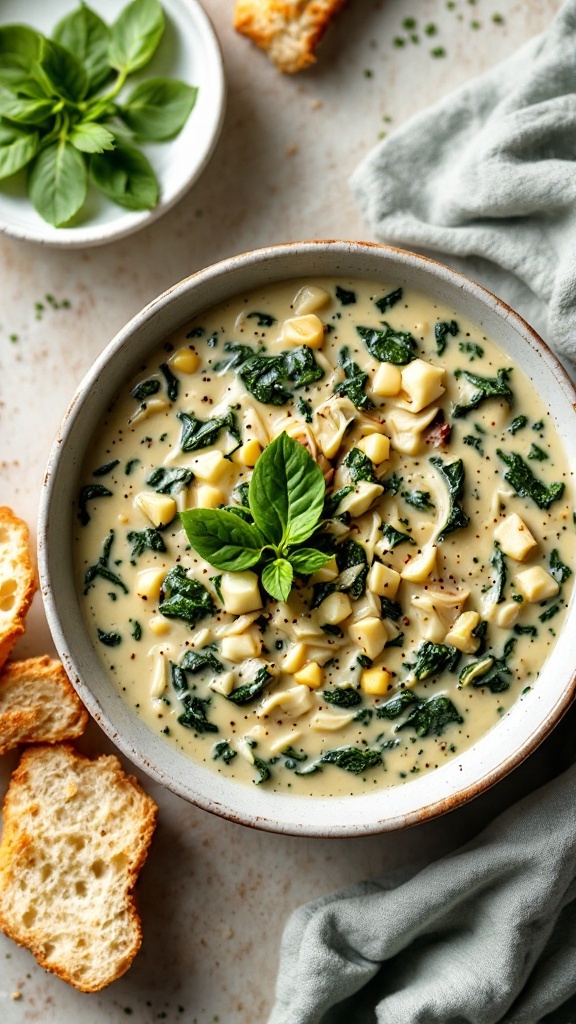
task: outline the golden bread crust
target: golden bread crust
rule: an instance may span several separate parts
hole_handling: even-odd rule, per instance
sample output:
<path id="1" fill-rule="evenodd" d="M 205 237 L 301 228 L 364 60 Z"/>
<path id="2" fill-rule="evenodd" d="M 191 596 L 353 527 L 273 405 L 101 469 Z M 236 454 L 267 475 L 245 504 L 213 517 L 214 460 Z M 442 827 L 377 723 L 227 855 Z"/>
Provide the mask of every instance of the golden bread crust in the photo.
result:
<path id="1" fill-rule="evenodd" d="M 287 73 L 294 73 L 316 62 L 315 51 L 327 28 L 347 0 L 235 0 L 234 27 L 240 33 L 249 37 L 270 56 L 280 70 Z"/>
<path id="2" fill-rule="evenodd" d="M 89 716 L 70 683 L 61 663 L 45 655 L 20 661 L 8 661 L 0 672 L 0 756 L 21 743 L 53 743 L 76 738 L 84 732 Z"/>
<path id="3" fill-rule="evenodd" d="M 15 515 L 10 508 L 0 505 L 0 667 L 4 664 L 13 646 L 25 631 L 25 618 L 30 606 L 36 587 L 36 582 L 29 549 L 29 532 L 26 523 Z"/>

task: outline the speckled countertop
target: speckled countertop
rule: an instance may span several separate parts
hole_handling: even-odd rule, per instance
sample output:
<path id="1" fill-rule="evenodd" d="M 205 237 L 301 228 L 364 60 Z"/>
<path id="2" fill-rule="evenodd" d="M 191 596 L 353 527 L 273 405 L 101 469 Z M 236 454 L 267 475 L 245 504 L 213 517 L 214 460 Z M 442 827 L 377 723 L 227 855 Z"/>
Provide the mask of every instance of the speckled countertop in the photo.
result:
<path id="1" fill-rule="evenodd" d="M 163 220 L 126 240 L 81 252 L 56 251 L 0 237 L 0 504 L 9 504 L 29 522 L 33 537 L 43 469 L 56 428 L 78 383 L 99 352 L 125 322 L 159 292 L 190 273 L 221 258 L 270 243 L 305 238 L 369 238 L 346 184 L 349 174 L 381 134 L 504 57 L 547 25 L 561 0 L 379 0 L 352 0 L 323 44 L 318 67 L 296 77 L 284 77 L 231 28 L 232 0 L 203 0 L 223 48 L 229 91 L 228 110 L 220 143 L 202 179 Z M 403 833 L 352 840 L 312 840 L 259 833 L 203 813 L 145 779 L 144 784 L 160 805 L 160 825 L 139 887 L 145 942 L 129 974 L 98 995 L 82 995 L 40 969 L 29 953 L 0 935 L 0 1021 L 4 1024 L 117 1024 L 131 1016 L 140 1024 L 161 1020 L 196 1024 L 265 1024 L 273 993 L 281 931 L 288 913 L 303 901 L 360 879 L 375 877 L 409 860 L 431 860 L 457 847 L 499 811 L 554 771 L 561 728 L 530 760 L 491 792 L 448 816 Z M 38 595 L 17 655 L 41 654 L 53 649 Z M 394 45 L 407 15 L 418 20 L 420 42 Z M 93 725 L 83 745 L 90 752 L 110 751 L 110 742 Z M 8 756 L 0 764 L 1 792 L 17 758 Z M 51 308 L 45 295 L 70 301 L 70 308 Z M 430 21 L 438 26 L 433 40 L 420 31 Z M 447 56 L 434 59 L 431 46 L 444 46 Z"/>

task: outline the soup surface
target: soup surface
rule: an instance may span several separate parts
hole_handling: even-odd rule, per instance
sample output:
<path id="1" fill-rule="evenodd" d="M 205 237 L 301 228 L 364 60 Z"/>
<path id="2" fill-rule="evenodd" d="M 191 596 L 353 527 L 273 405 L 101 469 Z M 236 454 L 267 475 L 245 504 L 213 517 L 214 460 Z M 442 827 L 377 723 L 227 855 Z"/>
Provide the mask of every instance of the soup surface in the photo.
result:
<path id="1" fill-rule="evenodd" d="M 570 472 L 552 421 L 529 380 L 481 329 L 430 298 L 388 283 L 322 279 L 269 286 L 207 311 L 163 342 L 120 391 L 93 440 L 84 469 L 74 534 L 78 585 L 85 621 L 112 682 L 153 731 L 212 769 L 246 782 L 304 795 L 350 794 L 405 782 L 458 756 L 495 724 L 534 684 L 563 622 L 571 588 L 575 536 Z M 207 560 L 188 536 L 211 521 L 211 510 L 227 510 L 217 522 L 242 524 L 240 546 L 257 534 L 282 489 L 295 483 L 277 475 L 279 452 L 293 453 L 296 441 L 304 489 L 310 484 L 308 533 L 280 552 L 260 530 L 261 553 L 246 567 L 230 569 L 225 539 Z M 260 506 L 250 480 L 261 459 Z"/>

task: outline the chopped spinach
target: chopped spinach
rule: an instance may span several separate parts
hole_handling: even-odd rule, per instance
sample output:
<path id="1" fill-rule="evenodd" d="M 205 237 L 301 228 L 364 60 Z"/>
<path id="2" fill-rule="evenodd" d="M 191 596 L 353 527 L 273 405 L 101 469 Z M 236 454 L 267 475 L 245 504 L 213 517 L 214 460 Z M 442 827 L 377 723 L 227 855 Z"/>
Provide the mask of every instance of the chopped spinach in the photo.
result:
<path id="1" fill-rule="evenodd" d="M 89 484 L 81 488 L 78 501 L 78 517 L 81 523 L 84 527 L 90 521 L 91 517 L 87 510 L 87 502 L 102 497 L 112 496 L 112 491 L 100 484 Z"/>
<path id="2" fill-rule="evenodd" d="M 369 353 L 372 357 L 382 362 L 388 362 L 398 365 L 404 365 L 412 361 L 415 357 L 417 346 L 416 341 L 410 333 L 394 329 L 386 322 L 382 322 L 385 330 L 357 326 L 356 330 L 364 342 Z"/>
<path id="3" fill-rule="evenodd" d="M 114 460 L 110 461 L 93 471 L 93 476 L 98 477 L 104 476 L 108 474 L 119 464 L 119 459 Z"/>
<path id="4" fill-rule="evenodd" d="M 440 644 L 424 640 L 415 652 L 416 660 L 412 663 L 406 663 L 406 667 L 410 669 L 412 675 L 418 682 L 445 671 L 455 672 L 462 653 L 452 645 Z"/>
<path id="5" fill-rule="evenodd" d="M 181 669 L 192 674 L 196 674 L 208 669 L 217 674 L 224 672 L 224 664 L 209 650 L 203 649 L 201 650 L 188 650 L 185 654 L 180 664 Z"/>
<path id="6" fill-rule="evenodd" d="M 505 644 L 502 655 L 498 657 L 494 652 L 488 652 L 480 658 L 466 665 L 460 673 L 459 680 L 462 686 L 471 682 L 475 688 L 487 688 L 494 693 L 499 693 L 509 689 L 510 681 L 505 677 L 512 676 L 512 671 L 508 665 L 508 660 L 512 656 L 516 642 L 516 638 L 512 637 Z"/>
<path id="7" fill-rule="evenodd" d="M 213 760 L 223 759 L 224 763 L 229 764 L 237 755 L 237 753 L 226 739 L 215 744 L 213 748 Z"/>
<path id="8" fill-rule="evenodd" d="M 437 735 L 442 735 L 448 725 L 453 723 L 462 724 L 464 720 L 451 700 L 444 695 L 438 695 L 413 707 L 405 722 L 396 727 L 397 731 L 407 728 L 413 728 L 419 737 L 424 737 L 430 734 Z"/>
<path id="9" fill-rule="evenodd" d="M 302 415 L 306 423 L 311 423 L 313 418 L 313 411 L 311 403 L 301 396 L 298 396 L 296 402 L 296 407 L 299 414 Z"/>
<path id="10" fill-rule="evenodd" d="M 507 577 L 507 565 L 506 558 L 499 545 L 496 541 L 491 557 L 489 561 L 494 570 L 495 576 L 493 583 L 488 592 L 491 596 L 494 603 L 498 604 L 504 602 L 504 593 Z"/>
<path id="11" fill-rule="evenodd" d="M 390 550 L 402 543 L 407 542 L 413 545 L 417 542 L 407 533 L 398 530 L 389 524 L 382 524 L 380 528 L 387 545 Z"/>
<path id="12" fill-rule="evenodd" d="M 213 585 L 216 592 L 218 598 L 222 604 L 224 604 L 224 600 L 221 588 L 222 574 L 208 578 Z M 229 510 L 235 512 L 244 511 L 243 509 L 241 510 L 234 506 L 229 508 Z M 246 510 L 246 514 L 251 518 L 250 514 Z"/>
<path id="13" fill-rule="evenodd" d="M 405 491 L 401 492 L 401 495 L 409 505 L 419 510 L 427 511 L 435 509 L 435 506 L 430 499 L 430 493 L 417 490 L 411 491 Z"/>
<path id="14" fill-rule="evenodd" d="M 320 627 L 326 634 L 334 637 L 341 638 L 344 636 L 343 630 L 339 626 L 332 624 L 325 624 Z"/>
<path id="15" fill-rule="evenodd" d="M 409 689 L 403 689 L 397 693 L 394 697 L 385 703 L 376 706 L 375 713 L 377 718 L 385 718 L 391 720 L 398 718 L 406 708 L 415 704 L 420 704 L 424 701 Z"/>
<path id="16" fill-rule="evenodd" d="M 326 497 L 323 512 L 323 517 L 328 519 L 334 516 L 342 500 L 355 489 L 353 485 L 347 485 L 331 495 Z"/>
<path id="17" fill-rule="evenodd" d="M 361 774 L 368 769 L 376 766 L 382 764 L 381 752 L 370 749 L 363 749 L 352 746 L 347 746 L 324 752 L 319 759 L 321 763 L 334 765 L 353 774 Z"/>
<path id="18" fill-rule="evenodd" d="M 366 481 L 372 483 L 378 483 L 371 460 L 361 449 L 354 447 L 349 451 L 344 460 L 344 464 L 348 470 L 354 483 L 361 481 Z"/>
<path id="19" fill-rule="evenodd" d="M 395 471 L 383 482 L 386 492 L 396 496 L 403 482 L 403 478 L 401 477 Z"/>
<path id="20" fill-rule="evenodd" d="M 457 370 L 453 373 L 456 378 L 463 377 L 474 386 L 474 390 L 468 401 L 457 403 L 452 414 L 455 419 L 466 415 L 472 410 L 477 408 L 482 402 L 493 397 L 501 397 L 510 405 L 513 400 L 513 393 L 508 385 L 511 369 L 499 368 L 495 378 L 489 378 L 481 376 L 468 370 Z"/>
<path id="21" fill-rule="evenodd" d="M 385 313 L 387 309 L 391 309 L 395 305 L 402 299 L 403 293 L 403 289 L 400 287 L 383 296 L 382 298 L 375 300 L 375 304 L 380 311 L 380 312 Z"/>
<path id="22" fill-rule="evenodd" d="M 131 637 L 136 641 L 140 641 L 142 636 L 142 630 L 141 626 L 138 621 L 129 618 L 129 622 L 132 627 Z"/>
<path id="23" fill-rule="evenodd" d="M 384 596 L 380 596 L 381 608 L 381 613 L 384 618 L 388 618 L 394 621 L 398 621 L 401 617 L 403 613 L 402 608 L 400 604 L 391 600 Z"/>
<path id="24" fill-rule="evenodd" d="M 558 583 L 559 584 L 563 584 L 572 574 L 572 570 L 567 565 L 563 563 L 557 549 L 553 549 L 550 556 L 549 565 L 549 572 Z"/>
<path id="25" fill-rule="evenodd" d="M 547 485 L 535 477 L 532 471 L 520 455 L 514 452 L 505 452 L 501 449 L 497 449 L 497 453 L 500 458 L 508 467 L 504 474 L 504 478 L 514 489 L 519 496 L 531 498 L 541 509 L 548 509 L 552 503 L 561 498 L 565 486 L 563 482 L 558 482 Z"/>
<path id="26" fill-rule="evenodd" d="M 125 469 L 125 475 L 130 475 L 135 467 L 135 466 L 139 464 L 141 460 L 137 458 L 134 458 L 129 460 L 126 464 Z"/>
<path id="27" fill-rule="evenodd" d="M 275 317 L 269 314 L 258 311 L 254 311 L 246 315 L 248 320 L 249 319 L 253 318 L 257 319 L 257 326 L 262 327 L 269 327 L 273 325 L 276 321 Z"/>
<path id="28" fill-rule="evenodd" d="M 252 355 L 238 370 L 238 375 L 249 392 L 260 402 L 277 406 L 282 406 L 292 399 L 291 392 L 284 387 L 282 383 L 285 377 L 285 367 L 283 358 L 278 356 Z"/>
<path id="29" fill-rule="evenodd" d="M 253 701 L 261 696 L 264 688 L 272 677 L 272 675 L 264 665 L 257 672 L 253 680 L 234 689 L 226 698 L 239 706 L 245 705 Z"/>
<path id="30" fill-rule="evenodd" d="M 211 702 L 207 699 L 203 699 L 193 695 L 187 690 L 180 698 L 184 708 L 183 713 L 177 717 L 178 722 L 183 726 L 193 730 L 198 733 L 215 732 L 219 731 L 217 725 L 208 719 L 206 708 Z"/>
<path id="31" fill-rule="evenodd" d="M 166 547 L 161 534 L 157 529 L 150 527 L 140 531 L 130 531 L 127 535 L 127 539 L 132 546 L 131 555 L 131 564 L 135 565 L 138 557 L 147 549 L 157 552 L 166 552 Z"/>
<path id="32" fill-rule="evenodd" d="M 357 409 L 374 409 L 374 403 L 370 401 L 364 389 L 369 376 L 350 357 L 350 349 L 346 346 L 338 353 L 338 365 L 342 367 L 347 378 L 334 388 L 334 395 L 345 395 Z"/>
<path id="33" fill-rule="evenodd" d="M 443 477 L 449 492 L 450 506 L 446 521 L 438 536 L 438 540 L 442 541 L 451 533 L 460 528 L 466 527 L 470 521 L 460 503 L 464 491 L 465 473 L 463 461 L 459 459 L 448 464 L 444 463 L 440 457 L 434 456 L 429 459 L 430 463 L 434 466 Z"/>
<path id="34" fill-rule="evenodd" d="M 281 357 L 284 362 L 284 376 L 293 383 L 296 388 L 305 387 L 317 382 L 323 378 L 325 372 L 318 364 L 312 351 L 308 346 L 303 345 L 282 353 Z"/>
<path id="35" fill-rule="evenodd" d="M 474 447 L 480 456 L 484 456 L 484 450 L 482 446 L 482 440 L 480 436 L 476 435 L 465 435 L 463 438 L 463 443 L 469 446 Z"/>
<path id="36" fill-rule="evenodd" d="M 249 502 L 248 498 L 249 484 L 248 482 L 242 482 L 237 485 L 232 492 L 232 496 L 242 507 L 249 508 Z"/>
<path id="37" fill-rule="evenodd" d="M 179 388 L 179 382 L 175 376 L 172 373 L 167 363 L 163 363 L 158 367 L 165 380 L 167 395 L 170 402 L 174 402 L 177 400 Z"/>
<path id="38" fill-rule="evenodd" d="M 357 300 L 355 292 L 350 290 L 345 289 L 338 285 L 335 290 L 336 297 L 342 305 L 346 305 L 355 304 Z"/>
<path id="39" fill-rule="evenodd" d="M 385 643 L 384 648 L 385 649 L 393 647 L 398 647 L 400 648 L 404 646 L 404 632 L 399 632 L 395 637 L 389 640 Z"/>
<path id="40" fill-rule="evenodd" d="M 508 428 L 508 432 L 514 435 L 520 430 L 526 426 L 528 422 L 528 418 L 524 415 L 519 415 L 513 419 Z"/>
<path id="41" fill-rule="evenodd" d="M 530 460 L 541 461 L 546 461 L 549 457 L 547 453 L 544 450 L 534 443 L 532 443 L 530 450 L 527 457 Z"/>
<path id="42" fill-rule="evenodd" d="M 449 322 L 437 322 L 434 329 L 438 355 L 443 355 L 447 345 L 448 335 L 455 336 L 459 333 L 459 327 L 456 321 L 453 320 Z"/>
<path id="43" fill-rule="evenodd" d="M 326 702 L 340 708 L 352 708 L 362 703 L 362 695 L 356 690 L 351 688 L 335 687 L 335 688 L 323 690 L 322 695 Z"/>
<path id="44" fill-rule="evenodd" d="M 122 637 L 119 633 L 113 632 L 106 632 L 98 628 L 97 631 L 99 641 L 105 645 L 110 647 L 114 647 L 118 645 L 122 642 Z"/>
<path id="45" fill-rule="evenodd" d="M 188 453 L 215 444 L 219 437 L 222 430 L 226 429 L 236 442 L 236 448 L 242 444 L 242 437 L 239 429 L 234 411 L 229 409 L 226 415 L 218 417 L 205 421 L 196 418 L 193 414 L 181 413 L 176 414 L 182 423 L 182 433 L 180 441 L 181 451 Z"/>
<path id="46" fill-rule="evenodd" d="M 258 785 L 268 780 L 271 776 L 271 772 L 268 763 L 258 756 L 254 755 L 254 766 L 258 772 L 258 778 L 254 781 L 256 785 Z"/>
<path id="47" fill-rule="evenodd" d="M 159 493 L 173 496 L 181 490 L 191 482 L 193 478 L 193 474 L 190 469 L 182 468 L 169 468 L 162 466 L 154 469 L 146 481 L 147 485 L 151 487 Z"/>
<path id="48" fill-rule="evenodd" d="M 236 344 L 227 341 L 224 346 L 225 357 L 216 363 L 214 368 L 218 373 L 240 368 L 239 367 L 252 357 L 257 354 L 251 346 Z"/>
<path id="49" fill-rule="evenodd" d="M 225 347 L 226 357 L 215 365 L 217 371 L 235 369 L 246 388 L 259 402 L 280 406 L 291 400 L 292 394 L 284 385 L 284 381 L 292 382 L 295 387 L 304 387 L 321 379 L 325 373 L 317 363 L 313 353 L 306 345 L 278 355 L 268 356 L 249 347 L 226 342 Z"/>
<path id="50" fill-rule="evenodd" d="M 194 626 L 201 619 L 215 610 L 211 596 L 205 587 L 197 581 L 188 577 L 185 569 L 178 564 L 167 574 L 162 585 L 158 610 L 162 614 L 168 617 L 180 618 Z"/>
<path id="51" fill-rule="evenodd" d="M 538 630 L 535 626 L 531 625 L 525 625 L 515 624 L 513 628 L 516 635 L 528 635 L 534 637 L 538 636 Z"/>
<path id="52" fill-rule="evenodd" d="M 352 580 L 344 583 L 338 578 L 333 581 L 315 584 L 314 583 L 312 601 L 310 606 L 312 610 L 320 606 L 327 596 L 335 592 L 347 592 L 356 600 L 364 594 L 369 567 L 366 553 L 362 545 L 350 538 L 336 548 L 336 557 L 339 573 L 343 573 L 348 569 L 358 568 Z"/>
<path id="53" fill-rule="evenodd" d="M 86 570 L 84 577 L 84 595 L 86 595 L 97 577 L 100 577 L 120 588 L 124 593 L 128 594 L 128 589 L 118 575 L 111 569 L 109 565 L 111 549 L 114 538 L 114 532 L 112 529 L 103 542 L 102 551 L 97 562 Z"/>
<path id="54" fill-rule="evenodd" d="M 133 388 L 130 395 L 138 401 L 143 402 L 149 397 L 157 393 L 160 389 L 161 385 L 159 379 L 151 378 L 141 382 Z"/>
<path id="55" fill-rule="evenodd" d="M 560 604 L 554 604 L 539 616 L 539 621 L 543 623 L 547 622 L 555 616 L 560 610 Z"/>
<path id="56" fill-rule="evenodd" d="M 471 363 L 476 358 L 482 358 L 484 355 L 484 349 L 476 343 L 470 342 L 459 342 L 459 351 L 464 354 L 468 355 Z"/>

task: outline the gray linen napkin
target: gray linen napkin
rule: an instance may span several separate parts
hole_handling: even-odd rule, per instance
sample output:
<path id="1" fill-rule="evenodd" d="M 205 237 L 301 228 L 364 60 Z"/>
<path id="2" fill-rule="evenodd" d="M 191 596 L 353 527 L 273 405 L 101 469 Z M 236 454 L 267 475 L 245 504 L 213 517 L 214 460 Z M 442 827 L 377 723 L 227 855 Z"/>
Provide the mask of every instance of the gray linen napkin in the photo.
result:
<path id="1" fill-rule="evenodd" d="M 576 766 L 496 819 L 481 835 L 456 853 L 420 870 L 416 867 L 321 898 L 297 910 L 287 924 L 282 943 L 275 1004 L 268 1024 L 538 1024 L 576 1024 Z M 486 285 L 516 308 L 567 361 L 576 360 L 576 0 L 568 0 L 546 33 L 532 41 L 503 64 L 416 117 L 377 147 L 354 172 L 351 187 L 375 234 L 382 241 L 432 253 Z"/>
<path id="2" fill-rule="evenodd" d="M 479 281 L 518 310 L 564 359 L 576 361 L 576 0 L 568 0 L 545 33 L 525 45 L 510 58 L 409 121 L 376 147 L 362 162 L 350 180 L 353 193 L 377 239 L 388 243 L 441 255 L 440 259 Z"/>
<path id="3" fill-rule="evenodd" d="M 546 1024 L 574 1024 L 576 1018 L 576 772 L 575 766 L 498 817 L 476 839 L 451 855 L 420 870 L 413 868 L 324 897 L 298 909 L 290 918 L 283 937 L 275 1006 L 267 1024 L 536 1024 L 546 1016 Z"/>

